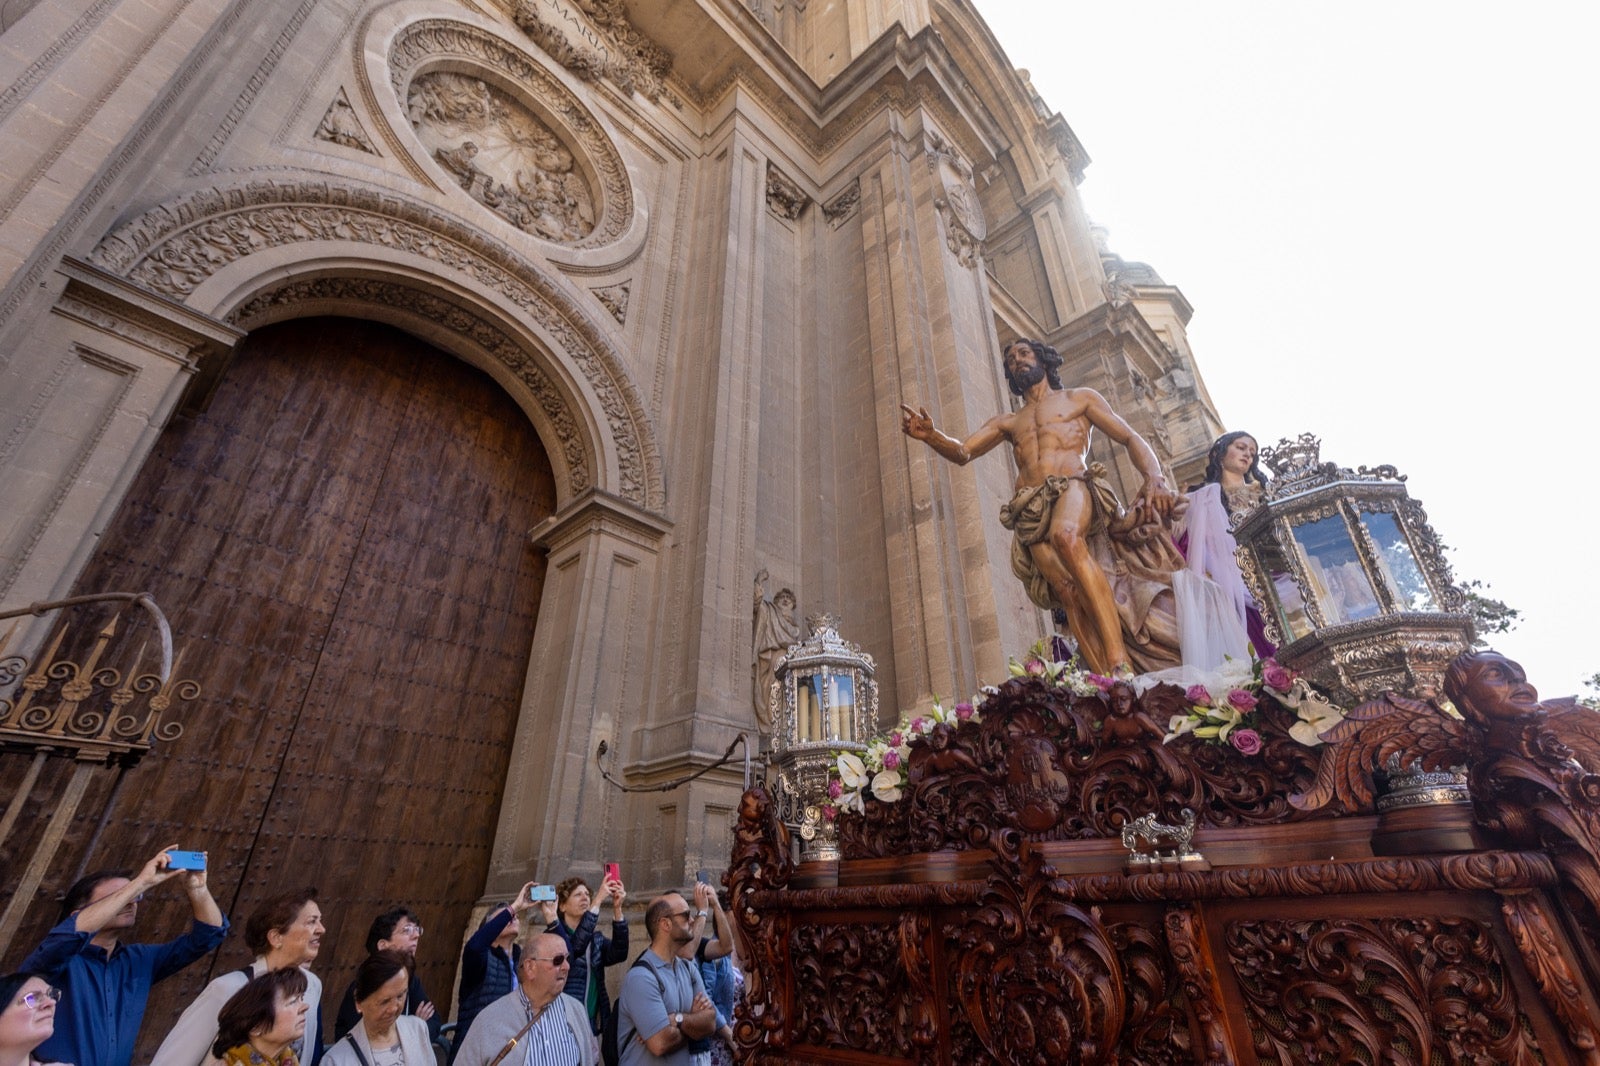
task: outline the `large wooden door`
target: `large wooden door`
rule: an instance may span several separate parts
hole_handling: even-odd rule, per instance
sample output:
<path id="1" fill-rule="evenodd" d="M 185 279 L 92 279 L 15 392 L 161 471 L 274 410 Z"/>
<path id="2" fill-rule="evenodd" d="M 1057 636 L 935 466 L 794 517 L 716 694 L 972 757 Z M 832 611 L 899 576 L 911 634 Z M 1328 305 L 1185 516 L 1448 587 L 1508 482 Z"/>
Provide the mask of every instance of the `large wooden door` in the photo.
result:
<path id="1" fill-rule="evenodd" d="M 129 774 L 90 867 L 136 863 L 167 842 L 211 851 L 212 889 L 237 926 L 220 955 L 159 986 L 145 1023 L 142 1057 L 205 980 L 245 961 L 242 921 L 267 895 L 316 884 L 329 930 L 315 968 L 325 981 L 327 1022 L 364 951 L 366 927 L 378 911 L 405 901 L 423 918 L 421 976 L 446 1011 L 462 932 L 484 882 L 544 574 L 544 557 L 529 545 L 528 531 L 554 509 L 554 482 L 546 455 L 525 416 L 489 378 L 400 331 L 364 322 L 314 318 L 267 328 L 248 337 L 207 410 L 167 429 L 79 583 L 80 589 L 148 589 L 168 613 L 186 654 L 179 673 L 199 679 L 205 695 L 185 716 L 185 734 Z M 185 906 L 153 899 L 141 921 L 146 939 L 180 928 Z"/>

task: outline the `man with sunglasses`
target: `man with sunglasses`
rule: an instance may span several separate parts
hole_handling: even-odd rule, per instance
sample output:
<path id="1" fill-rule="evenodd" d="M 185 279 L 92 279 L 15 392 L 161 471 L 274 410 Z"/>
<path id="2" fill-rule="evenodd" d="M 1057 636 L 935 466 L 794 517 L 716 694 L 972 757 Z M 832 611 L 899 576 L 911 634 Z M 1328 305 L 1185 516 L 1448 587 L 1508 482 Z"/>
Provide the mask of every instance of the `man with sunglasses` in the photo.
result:
<path id="1" fill-rule="evenodd" d="M 477 1017 L 455 1058 L 459 1066 L 597 1066 L 599 1054 L 583 1003 L 563 993 L 571 961 L 565 941 L 557 934 L 539 933 L 528 939 L 516 969 L 518 983 L 512 992 L 488 1005 Z"/>
<path id="2" fill-rule="evenodd" d="M 151 987 L 218 948 L 228 931 L 228 923 L 208 889 L 205 869 L 180 871 L 169 869 L 171 846 L 150 859 L 136 875 L 104 870 L 82 878 L 65 893 L 60 921 L 23 963 L 23 969 L 45 977 L 62 988 L 54 1034 L 37 1049 L 40 1060 L 66 1062 L 82 1066 L 129 1066 Z M 193 922 L 187 934 L 164 944 L 126 944 L 121 940 L 137 923 L 139 904 L 147 890 L 179 876 L 193 912 Z"/>
<path id="3" fill-rule="evenodd" d="M 710 1036 L 716 1030 L 716 1009 L 706 994 L 696 965 L 679 957 L 680 950 L 694 938 L 693 911 L 680 893 L 669 893 L 654 900 L 646 912 L 646 929 L 652 943 L 628 972 L 619 997 L 617 1039 L 620 1066 L 691 1066 L 690 1041 Z"/>

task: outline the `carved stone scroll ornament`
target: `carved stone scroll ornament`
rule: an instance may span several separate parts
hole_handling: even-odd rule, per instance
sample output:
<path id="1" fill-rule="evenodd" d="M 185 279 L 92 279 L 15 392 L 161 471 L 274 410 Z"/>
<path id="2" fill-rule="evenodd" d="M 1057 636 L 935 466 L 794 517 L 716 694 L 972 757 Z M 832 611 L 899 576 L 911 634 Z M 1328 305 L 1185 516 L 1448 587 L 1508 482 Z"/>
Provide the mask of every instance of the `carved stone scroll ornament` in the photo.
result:
<path id="1" fill-rule="evenodd" d="M 797 220 L 811 202 L 810 197 L 803 192 L 797 184 L 769 162 L 767 169 L 766 199 L 768 210 L 782 218 L 791 221 Z"/>
<path id="2" fill-rule="evenodd" d="M 115 231 L 93 250 L 93 262 L 150 290 L 182 301 L 217 271 L 252 254 L 274 248 L 322 241 L 345 245 L 365 245 L 424 258 L 439 271 L 498 294 L 544 331 L 555 349 L 589 381 L 616 449 L 619 478 L 615 493 L 647 509 L 658 510 L 665 504 L 655 435 L 641 400 L 619 359 L 562 288 L 538 266 L 441 211 L 401 196 L 322 180 L 265 181 L 201 190 L 157 207 Z"/>
<path id="3" fill-rule="evenodd" d="M 591 82 L 605 76 L 625 91 L 636 92 L 654 102 L 664 96 L 677 107 L 682 103 L 665 85 L 673 63 L 670 52 L 638 31 L 628 18 L 622 0 L 571 0 L 580 15 L 563 10 L 565 4 L 550 0 L 539 3 L 517 0 L 511 13 L 514 21 L 546 54 L 582 80 Z M 585 16 L 613 45 L 602 50 L 576 45 L 556 21 L 575 25 Z"/>
<path id="4" fill-rule="evenodd" d="M 406 25 L 388 49 L 391 86 L 429 155 L 475 198 L 530 233 L 545 235 L 561 220 L 562 237 L 548 238 L 581 247 L 598 247 L 616 240 L 635 221 L 632 186 L 621 156 L 592 113 L 563 82 L 509 42 L 478 27 L 441 19 L 429 19 Z M 519 87 L 517 95 L 500 87 L 502 83 Z M 499 78 L 479 77 L 477 70 L 495 73 Z M 452 153 L 449 161 L 438 157 L 440 150 Z M 478 124 L 490 133 L 469 133 Z M 445 61 L 454 75 L 438 70 Z"/>
<path id="5" fill-rule="evenodd" d="M 937 133 L 930 133 L 926 156 L 939 190 L 934 202 L 942 222 L 947 246 L 961 264 L 969 268 L 976 265 L 981 255 L 987 234 L 987 224 L 975 189 L 971 183 L 972 169 L 945 139 Z"/>
<path id="6" fill-rule="evenodd" d="M 1525 1066 L 1546 1061 L 1517 1007 L 1516 991 L 1489 928 L 1465 916 L 1413 918 L 1234 921 L 1227 926 L 1224 939 L 1260 1060 L 1333 1065 L 1355 1062 L 1477 1062 Z"/>
<path id="7" fill-rule="evenodd" d="M 418 138 L 468 195 L 523 230 L 548 240 L 569 243 L 580 241 L 595 229 L 596 213 L 593 195 L 570 150 L 530 110 L 503 91 L 476 77 L 447 71 L 423 74 L 410 84 L 406 110 Z"/>
<path id="8" fill-rule="evenodd" d="M 822 206 L 823 214 L 830 228 L 837 229 L 858 212 L 861 200 L 860 183 L 858 179 L 852 181 L 847 187 Z"/>
<path id="9" fill-rule="evenodd" d="M 349 100 L 345 88 L 341 86 L 326 112 L 314 134 L 315 138 L 321 140 L 373 154 L 377 151 Z"/>
<path id="10" fill-rule="evenodd" d="M 955 954 L 960 1009 L 986 1049 L 997 1061 L 1021 1066 L 1052 1066 L 1061 1062 L 1107 1062 L 1121 1035 L 1127 1006 L 1121 962 L 1097 911 L 1086 910 L 1060 895 L 1054 872 L 1034 852 L 1024 861 L 1019 873 L 1003 868 L 990 878 L 976 908 L 959 927 L 959 952 Z"/>

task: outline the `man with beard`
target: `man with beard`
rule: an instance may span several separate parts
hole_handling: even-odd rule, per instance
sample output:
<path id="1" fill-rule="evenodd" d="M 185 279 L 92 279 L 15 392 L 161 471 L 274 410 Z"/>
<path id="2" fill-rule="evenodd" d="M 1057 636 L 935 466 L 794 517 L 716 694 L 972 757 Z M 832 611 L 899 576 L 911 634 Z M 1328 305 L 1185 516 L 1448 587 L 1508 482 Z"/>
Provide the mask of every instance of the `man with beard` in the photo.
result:
<path id="1" fill-rule="evenodd" d="M 647 911 L 645 922 L 651 944 L 626 974 L 619 998 L 617 1025 L 620 1066 L 690 1066 L 689 1042 L 708 1037 L 716 1030 L 716 1012 L 694 964 L 679 957 L 679 951 L 693 939 L 692 910 L 681 894 L 669 893 L 654 900 Z"/>
<path id="2" fill-rule="evenodd" d="M 1020 409 L 994 416 L 963 442 L 936 430 L 928 411 L 902 404 L 904 432 L 960 466 L 1006 442 L 1012 446 L 1017 467 L 1014 500 L 1002 509 L 1001 522 L 1015 533 L 1012 568 L 1038 606 L 1063 609 L 1086 666 L 1102 675 L 1127 666 L 1149 671 L 1177 665 L 1180 659 L 1170 573 L 1184 566 L 1164 531 L 1178 503 L 1150 446 L 1092 388 L 1063 389 L 1057 372 L 1063 360 L 1053 347 L 1022 338 L 1006 348 L 1002 359 L 1012 392 L 1025 398 Z M 1127 449 L 1144 482 L 1132 509 L 1123 511 L 1099 467 L 1086 461 L 1094 427 Z M 1133 581 L 1119 596 L 1113 592 L 1108 569 Z"/>

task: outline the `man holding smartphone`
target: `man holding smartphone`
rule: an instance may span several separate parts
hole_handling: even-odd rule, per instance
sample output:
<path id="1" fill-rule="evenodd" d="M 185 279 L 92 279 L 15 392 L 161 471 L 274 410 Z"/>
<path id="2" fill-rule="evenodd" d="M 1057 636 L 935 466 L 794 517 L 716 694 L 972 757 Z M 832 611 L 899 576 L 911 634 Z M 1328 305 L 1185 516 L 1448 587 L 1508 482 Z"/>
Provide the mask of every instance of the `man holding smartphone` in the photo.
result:
<path id="1" fill-rule="evenodd" d="M 218 948 L 228 931 L 228 923 L 208 889 L 203 853 L 179 854 L 185 870 L 173 869 L 170 846 L 149 860 L 137 874 L 102 870 L 82 878 L 67 891 L 62 904 L 62 919 L 22 964 L 21 970 L 40 974 L 62 989 L 52 1037 L 37 1048 L 38 1060 L 73 1063 L 77 1066 L 129 1066 L 151 986 Z M 163 944 L 124 944 L 121 939 L 137 922 L 139 903 L 148 890 L 174 877 L 179 877 L 195 916 L 188 934 Z"/>

